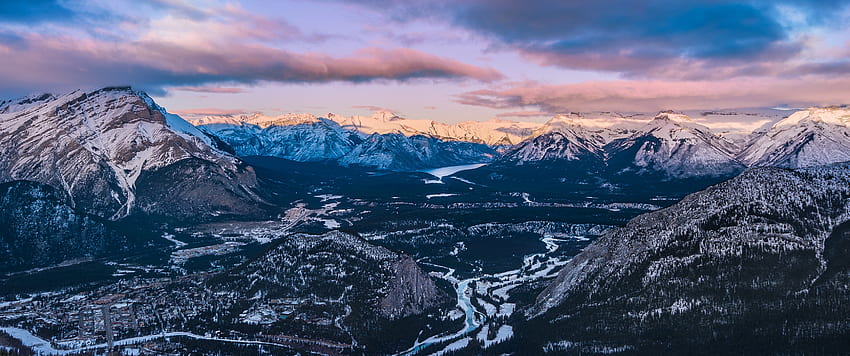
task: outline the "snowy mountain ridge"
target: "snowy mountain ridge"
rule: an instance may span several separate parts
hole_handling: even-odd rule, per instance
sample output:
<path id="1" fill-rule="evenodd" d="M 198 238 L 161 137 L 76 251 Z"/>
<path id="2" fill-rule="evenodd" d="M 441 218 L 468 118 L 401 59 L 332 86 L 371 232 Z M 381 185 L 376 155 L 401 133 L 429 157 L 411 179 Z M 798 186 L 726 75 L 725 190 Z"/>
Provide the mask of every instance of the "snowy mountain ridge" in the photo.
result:
<path id="1" fill-rule="evenodd" d="M 360 144 L 376 134 L 433 137 L 449 147 L 449 142 L 475 142 L 489 145 L 501 153 L 501 161 L 525 164 L 533 162 L 591 160 L 624 172 L 660 172 L 675 179 L 697 176 L 731 176 L 750 166 L 804 167 L 850 160 L 850 132 L 847 128 L 848 108 L 833 107 L 802 110 L 751 134 L 749 139 L 725 132 L 717 133 L 683 113 L 665 110 L 652 117 L 644 114 L 596 113 L 575 113 L 559 114 L 543 124 L 495 119 L 481 122 L 463 122 L 451 125 L 430 120 L 409 120 L 384 109 L 369 116 L 344 117 L 332 113 L 323 118 L 310 114 L 287 114 L 272 118 L 261 114 L 207 117 L 191 120 L 194 124 L 222 137 L 242 155 L 269 155 L 301 161 L 339 160 L 346 165 L 359 165 L 383 168 L 402 165 L 389 162 L 391 145 L 382 144 L 381 159 L 364 157 L 362 149 L 347 158 L 342 158 Z M 742 117 L 771 118 L 767 114 L 711 111 L 698 113 L 705 117 L 738 119 Z M 466 162 L 449 162 L 455 164 L 486 161 L 490 159 L 479 155 Z M 436 166 L 437 162 L 428 163 L 426 159 L 416 166 Z M 613 120 L 619 123 L 607 126 L 599 124 Z M 399 144 L 409 145 L 408 140 L 393 140 Z"/>
<path id="2" fill-rule="evenodd" d="M 502 156 L 501 161 L 520 165 L 542 161 L 559 161 L 568 162 L 582 160 L 592 160 L 594 165 L 607 166 L 612 173 L 627 172 L 661 172 L 670 177 L 679 178 L 733 174 L 743 170 L 743 165 L 736 161 L 734 156 L 738 149 L 734 143 L 712 133 L 710 129 L 693 121 L 686 115 L 670 112 L 662 112 L 649 122 L 637 128 L 625 127 L 589 129 L 583 116 L 577 113 L 556 116 L 535 132 L 533 137 L 512 148 Z"/>
<path id="3" fill-rule="evenodd" d="M 522 142 L 506 152 L 501 159 L 505 161 L 514 162 L 519 165 L 532 162 L 557 160 L 572 161 L 587 159 L 604 160 L 606 154 L 602 149 L 606 138 L 588 130 L 581 115 L 576 113 L 572 113 L 568 115 L 558 115 L 551 119 L 542 127 L 534 131 L 531 138 Z"/>
<path id="4" fill-rule="evenodd" d="M 93 214 L 112 219 L 118 219 L 129 215 L 139 207 L 137 188 L 140 178 L 187 160 L 195 160 L 206 169 L 211 169 L 224 176 L 242 192 L 248 192 L 256 183 L 253 173 L 243 169 L 241 160 L 218 147 L 216 139 L 204 133 L 178 116 L 168 113 L 145 94 L 128 88 L 106 88 L 91 92 L 76 91 L 60 96 L 41 96 L 36 100 L 23 100 L 11 105 L 3 105 L 0 122 L 0 181 L 29 180 L 49 185 L 65 193 L 72 206 L 78 206 Z M 141 209 L 158 209 L 151 206 L 146 206 Z"/>
<path id="5" fill-rule="evenodd" d="M 397 133 L 409 136 L 421 135 L 434 137 L 446 141 L 463 141 L 493 145 L 513 145 L 530 136 L 533 130 L 539 128 L 542 124 L 529 122 L 522 122 L 494 119 L 486 121 L 468 121 L 455 124 L 447 124 L 431 120 L 411 119 L 403 118 L 389 111 L 380 110 L 369 116 L 356 115 L 349 117 L 328 113 L 325 118 L 318 117 L 312 114 L 302 113 L 293 113 L 272 117 L 261 114 L 206 116 L 188 119 L 193 125 L 200 126 L 219 124 L 239 125 L 243 123 L 255 125 L 264 128 L 271 126 L 288 126 L 309 123 L 314 123 L 320 120 L 329 120 L 339 125 L 342 129 L 354 132 L 364 138 L 374 134 L 388 134 Z"/>
<path id="6" fill-rule="evenodd" d="M 495 151 L 485 144 L 468 142 L 461 140 L 442 140 L 432 135 L 412 134 L 418 132 L 401 126 L 401 130 L 384 133 L 374 132 L 368 135 L 357 129 L 352 129 L 353 125 L 359 125 L 361 121 L 344 121 L 342 125 L 336 121 L 307 114 L 289 114 L 276 117 L 269 117 L 259 114 L 231 117 L 193 120 L 200 129 L 220 138 L 233 147 L 240 156 L 271 156 L 303 162 L 334 161 L 344 166 L 357 166 L 385 170 L 414 170 L 451 165 L 488 162 L 496 155 Z M 385 113 L 374 119 L 389 122 L 398 118 Z M 330 113 L 329 118 L 337 118 Z"/>
<path id="7" fill-rule="evenodd" d="M 738 158 L 750 166 L 775 166 L 789 168 L 809 167 L 838 162 L 850 161 L 850 108 L 844 107 L 828 107 L 824 108 L 811 108 L 798 111 L 784 119 L 777 122 L 765 131 L 756 134 L 746 148 L 739 153 Z"/>

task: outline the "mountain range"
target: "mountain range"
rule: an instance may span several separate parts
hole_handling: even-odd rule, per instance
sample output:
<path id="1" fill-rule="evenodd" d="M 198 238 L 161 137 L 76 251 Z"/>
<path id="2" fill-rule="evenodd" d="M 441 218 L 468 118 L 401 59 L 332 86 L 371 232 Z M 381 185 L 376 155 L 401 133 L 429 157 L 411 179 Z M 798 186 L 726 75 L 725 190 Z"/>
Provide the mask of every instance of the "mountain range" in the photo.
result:
<path id="1" fill-rule="evenodd" d="M 221 138 L 235 149 L 240 156 L 271 156 L 303 162 L 333 161 L 343 166 L 367 167 L 373 169 L 403 171 L 471 163 L 490 162 L 497 154 L 495 149 L 473 138 L 474 134 L 464 132 L 472 140 L 444 140 L 438 135 L 427 132 L 437 132 L 436 127 L 447 130 L 451 127 L 430 122 L 432 130 L 418 131 L 407 125 L 424 126 L 423 120 L 406 120 L 395 117 L 386 118 L 386 112 L 380 112 L 369 118 L 343 118 L 330 114 L 327 119 L 307 114 L 289 114 L 276 117 L 267 117 L 260 114 L 197 119 L 192 121 L 202 130 Z"/>
<path id="2" fill-rule="evenodd" d="M 839 162 L 848 159 L 850 142 L 846 133 L 849 110 L 844 107 L 804 109 L 746 137 L 716 132 L 681 113 L 666 111 L 655 116 L 608 113 L 574 113 L 557 115 L 544 124 L 498 120 L 482 122 L 466 122 L 450 125 L 424 120 L 405 119 L 386 111 L 380 111 L 369 117 L 358 116 L 346 117 L 330 114 L 323 118 L 307 114 L 289 114 L 270 118 L 260 114 L 195 118 L 190 121 L 210 134 L 218 136 L 235 148 L 239 155 L 265 155 L 301 161 L 335 161 L 342 165 L 404 171 L 456 164 L 491 162 L 504 165 L 533 165 L 539 162 L 558 163 L 581 161 L 583 166 L 601 167 L 609 173 L 659 174 L 669 179 L 697 177 L 730 177 L 752 166 L 776 166 L 796 168 Z M 599 127 L 590 122 L 602 118 L 624 121 L 611 127 Z M 424 155 L 411 157 L 410 148 L 418 148 Z M 702 115 L 721 115 L 709 112 Z"/>
<path id="3" fill-rule="evenodd" d="M 34 180 L 54 187 L 88 212 L 111 219 L 126 217 L 135 211 L 156 214 L 186 215 L 197 212 L 153 208 L 150 194 L 175 196 L 174 192 L 155 192 L 143 188 L 144 194 L 137 196 L 138 187 L 148 185 L 163 175 L 179 175 L 178 171 L 197 170 L 208 172 L 210 186 L 225 186 L 223 193 L 231 198 L 200 204 L 182 204 L 210 215 L 244 211 L 262 201 L 252 169 L 238 158 L 249 156 L 271 156 L 303 162 L 330 161 L 343 165 L 385 170 L 408 171 L 452 165 L 493 162 L 501 167 L 578 161 L 612 175 L 625 173 L 658 174 L 670 179 L 706 176 L 730 177 L 749 167 L 771 166 L 799 168 L 850 160 L 850 130 L 847 125 L 850 109 L 843 107 L 812 108 L 798 111 L 743 140 L 716 133 L 681 113 L 663 112 L 643 124 L 635 120 L 647 117 L 604 113 L 587 114 L 591 117 L 619 118 L 629 123 L 606 127 L 594 127 L 582 113 L 560 114 L 543 124 L 496 120 L 449 125 L 428 120 L 406 119 L 382 110 L 369 117 L 329 115 L 325 118 L 307 114 L 289 114 L 271 118 L 260 114 L 191 118 L 191 124 L 154 103 L 146 94 L 127 88 L 108 88 L 88 93 L 78 91 L 60 96 L 45 94 L 0 102 L 0 138 L 4 148 L 0 153 L 0 181 Z M 184 203 L 203 198 L 192 194 L 193 187 L 178 188 Z"/>

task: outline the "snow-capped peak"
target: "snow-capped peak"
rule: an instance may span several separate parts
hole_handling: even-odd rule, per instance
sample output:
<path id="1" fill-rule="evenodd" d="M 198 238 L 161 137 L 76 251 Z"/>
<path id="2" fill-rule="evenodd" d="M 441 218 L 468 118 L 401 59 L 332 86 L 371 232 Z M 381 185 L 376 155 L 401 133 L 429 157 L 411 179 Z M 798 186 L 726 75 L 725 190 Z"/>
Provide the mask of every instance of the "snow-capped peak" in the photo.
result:
<path id="1" fill-rule="evenodd" d="M 381 109 L 376 111 L 372 114 L 370 118 L 378 120 L 382 122 L 388 122 L 393 121 L 404 120 L 395 113 L 389 110 Z"/>
<path id="2" fill-rule="evenodd" d="M 549 124 L 561 123 L 571 125 L 582 125 L 584 118 L 580 113 L 572 112 L 568 114 L 558 114 L 548 121 L 548 125 Z"/>
<path id="3" fill-rule="evenodd" d="M 846 161 L 850 161 L 850 108 L 844 107 L 828 107 L 824 108 L 810 108 L 793 113 L 788 117 L 779 121 L 764 132 L 758 132 L 747 148 L 740 153 L 739 159 L 753 166 L 776 166 L 790 168 L 808 167 Z"/>
<path id="4" fill-rule="evenodd" d="M 209 116 L 193 119 L 189 119 L 191 123 L 197 126 L 202 125 L 220 124 L 235 125 L 247 124 L 257 126 L 261 128 L 267 128 L 271 126 L 289 126 L 305 124 L 311 124 L 319 122 L 320 118 L 312 114 L 306 113 L 289 113 L 277 116 L 268 116 L 259 112 L 255 112 L 248 114 Z"/>
<path id="5" fill-rule="evenodd" d="M 176 115 L 168 113 L 145 94 L 126 87 L 111 87 L 89 92 L 75 91 L 58 97 L 50 96 L 32 105 L 17 106 L 18 111 L 0 112 L 0 146 L 7 146 L 8 169 L 0 172 L 0 180 L 34 180 L 64 190 L 72 200 L 81 197 L 95 200 L 88 208 L 104 217 L 116 219 L 129 215 L 134 207 L 136 181 L 144 171 L 154 171 L 190 157 L 214 163 L 219 168 L 236 171 L 237 159 L 215 148 L 210 137 Z M 98 189 L 99 196 L 90 196 L 91 192 Z M 44 148 L 50 146 L 50 155 Z"/>
<path id="6" fill-rule="evenodd" d="M 664 111 L 660 112 L 655 116 L 654 120 L 670 121 L 674 122 L 683 123 L 690 123 L 694 122 L 690 117 L 684 114 L 678 113 L 671 110 Z"/>
<path id="7" fill-rule="evenodd" d="M 633 136 L 640 136 L 649 135 L 657 137 L 661 139 L 675 141 L 690 140 L 719 141 L 727 141 L 712 132 L 710 128 L 699 124 L 686 115 L 672 112 L 672 111 L 660 112 L 656 117 L 634 133 Z M 721 144 L 727 152 L 737 149 L 729 142 L 724 142 Z"/>
<path id="8" fill-rule="evenodd" d="M 572 112 L 568 114 L 558 114 L 547 121 L 544 125 L 533 132 L 532 136 L 534 137 L 546 134 L 552 132 L 563 132 L 570 131 L 582 136 L 586 128 L 585 118 L 579 113 Z"/>
<path id="9" fill-rule="evenodd" d="M 795 112 L 786 118 L 775 123 L 772 128 L 779 128 L 792 126 L 807 122 L 820 122 L 847 127 L 850 122 L 850 108 L 843 106 L 841 107 L 827 107 L 821 108 L 815 107 Z"/>
<path id="10" fill-rule="evenodd" d="M 604 155 L 601 150 L 604 140 L 601 136 L 587 130 L 583 122 L 583 115 L 576 113 L 557 115 L 551 119 L 542 127 L 534 131 L 531 139 L 524 141 L 506 153 L 505 159 L 519 163 L 539 161 L 555 160 L 574 161 L 582 159 L 591 159 L 595 161 L 600 161 Z"/>
<path id="11" fill-rule="evenodd" d="M 698 124 L 685 115 L 669 111 L 660 113 L 652 120 L 627 138 L 616 140 L 605 147 L 615 162 L 625 163 L 624 170 L 630 170 L 662 172 L 670 177 L 685 178 L 696 176 L 721 176 L 737 174 L 745 167 L 733 158 L 739 148 L 732 142 L 714 133 L 707 127 Z"/>

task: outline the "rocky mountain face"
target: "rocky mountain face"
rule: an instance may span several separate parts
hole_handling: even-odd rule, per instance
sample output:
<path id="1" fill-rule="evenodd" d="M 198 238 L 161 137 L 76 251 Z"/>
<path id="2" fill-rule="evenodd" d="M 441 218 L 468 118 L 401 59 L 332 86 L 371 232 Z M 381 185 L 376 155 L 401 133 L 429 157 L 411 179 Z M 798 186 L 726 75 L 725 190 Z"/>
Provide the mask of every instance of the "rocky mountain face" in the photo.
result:
<path id="1" fill-rule="evenodd" d="M 814 108 L 798 111 L 786 118 L 777 122 L 764 131 L 755 133 L 753 139 L 739 155 L 740 160 L 751 166 L 772 166 L 790 168 L 808 167 L 839 162 L 850 161 L 850 108 L 844 107 L 831 107 L 827 108 Z"/>
<path id="2" fill-rule="evenodd" d="M 112 229 L 104 219 L 76 211 L 65 203 L 61 194 L 49 186 L 34 182 L 18 181 L 0 184 L 0 272 L 14 271 L 51 265 L 70 260 L 101 257 L 108 254 L 125 251 L 131 247 L 127 237 L 122 233 Z"/>
<path id="3" fill-rule="evenodd" d="M 446 293 L 438 289 L 434 281 L 422 271 L 412 258 L 372 244 L 357 236 L 337 231 L 333 231 L 320 235 L 299 234 L 288 237 L 284 241 L 218 279 L 215 288 L 232 291 L 238 291 L 251 299 L 251 303 L 259 305 L 267 302 L 271 299 L 292 299 L 310 302 L 311 314 L 316 314 L 316 309 L 320 309 L 322 313 L 339 319 L 355 338 L 377 331 L 383 320 L 393 320 L 421 313 L 450 299 Z"/>
<path id="4" fill-rule="evenodd" d="M 486 144 L 467 142 L 462 140 L 446 141 L 431 135 L 423 135 L 414 130 L 364 134 L 363 128 L 341 120 L 337 116 L 329 115 L 341 122 L 306 114 L 294 114 L 272 117 L 256 114 L 229 118 L 201 118 L 193 121 L 203 130 L 219 137 L 233 147 L 240 156 L 272 156 L 301 162 L 334 161 L 344 166 L 356 166 L 384 170 L 407 171 L 444 166 L 484 162 L 490 161 L 497 153 Z"/>
<path id="5" fill-rule="evenodd" d="M 257 181 L 252 169 L 230 153 L 226 145 L 216 138 L 202 132 L 177 116 L 168 113 L 145 94 L 128 88 L 107 88 L 91 92 L 76 91 L 62 96 L 42 95 L 0 105 L 0 182 L 27 180 L 45 184 L 57 189 L 72 208 L 113 220 L 136 214 L 183 218 L 227 214 L 246 214 L 258 211 L 261 199 L 256 195 Z"/>
<path id="6" fill-rule="evenodd" d="M 528 311 L 531 329 L 540 331 L 528 336 L 528 341 L 550 352 L 601 352 L 605 350 L 648 352 L 679 352 L 697 350 L 708 353 L 834 352 L 844 345 L 850 332 L 850 326 L 845 317 L 850 309 L 843 301 L 850 297 L 850 264 L 846 263 L 850 249 L 850 165 L 838 165 L 796 170 L 766 168 L 749 170 L 735 178 L 689 196 L 671 207 L 636 217 L 623 227 L 612 229 L 567 263 L 552 284 L 537 297 L 536 305 Z"/>

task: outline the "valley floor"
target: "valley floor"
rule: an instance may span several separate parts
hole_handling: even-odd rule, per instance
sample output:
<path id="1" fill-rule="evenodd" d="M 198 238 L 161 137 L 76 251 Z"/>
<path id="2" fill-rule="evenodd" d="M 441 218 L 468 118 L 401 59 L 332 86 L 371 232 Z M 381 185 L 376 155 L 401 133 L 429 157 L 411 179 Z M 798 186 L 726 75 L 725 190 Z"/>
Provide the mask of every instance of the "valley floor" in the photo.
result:
<path id="1" fill-rule="evenodd" d="M 108 342 L 101 309 L 104 304 L 112 308 L 114 344 L 125 350 L 144 347 L 162 350 L 202 350 L 212 343 L 263 345 L 274 349 L 333 354 L 348 348 L 370 348 L 388 341 L 365 341 L 352 336 L 348 326 L 351 307 L 334 300 L 271 300 L 259 308 L 242 306 L 241 302 L 207 287 L 208 280 L 247 261 L 294 232 L 321 233 L 335 229 L 349 231 L 372 243 L 411 255 L 422 268 L 451 288 L 456 303 L 407 321 L 400 343 L 382 346 L 381 352 L 407 355 L 446 354 L 472 346 L 486 348 L 511 340 L 517 327 L 513 321 L 565 262 L 611 226 L 621 225 L 636 215 L 673 200 L 625 199 L 623 195 L 591 196 L 579 191 L 570 196 L 555 198 L 520 190 L 504 192 L 453 175 L 478 165 L 419 172 L 376 175 L 320 177 L 273 221 L 228 221 L 168 227 L 160 232 L 157 248 L 123 259 L 98 259 L 48 270 L 6 275 L 0 279 L 7 302 L 0 303 L 0 325 L 8 325 L 2 330 L 36 352 L 64 354 L 105 348 Z M 237 310 L 228 320 L 208 319 L 208 308 L 201 305 L 222 305 Z M 86 270 L 99 271 L 95 274 L 77 272 Z M 48 283 L 28 282 L 40 279 Z"/>

